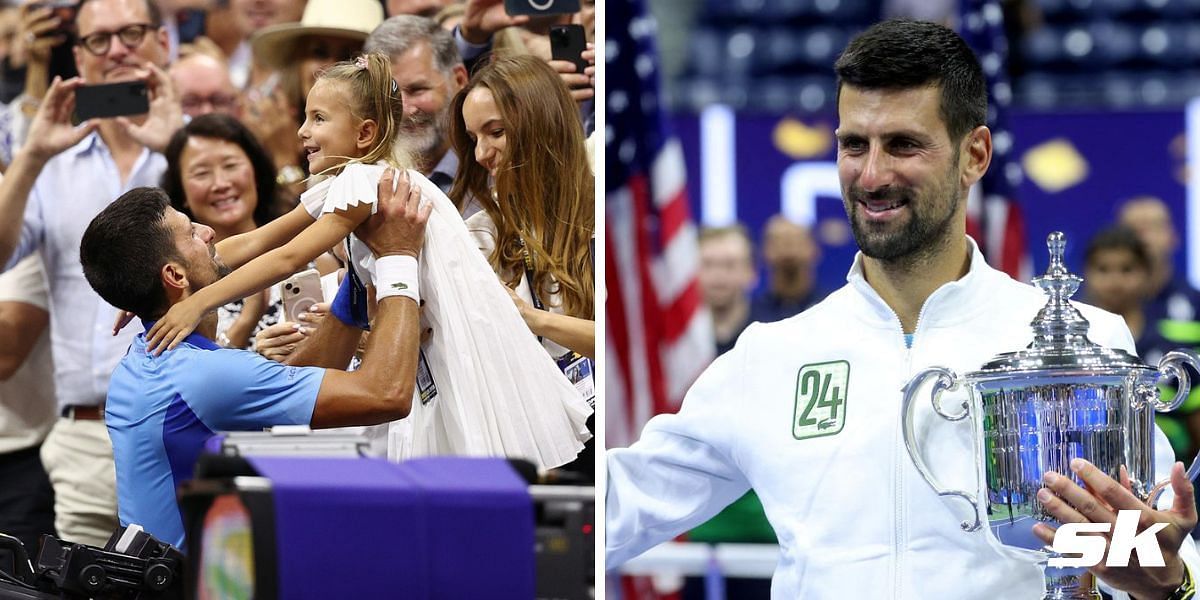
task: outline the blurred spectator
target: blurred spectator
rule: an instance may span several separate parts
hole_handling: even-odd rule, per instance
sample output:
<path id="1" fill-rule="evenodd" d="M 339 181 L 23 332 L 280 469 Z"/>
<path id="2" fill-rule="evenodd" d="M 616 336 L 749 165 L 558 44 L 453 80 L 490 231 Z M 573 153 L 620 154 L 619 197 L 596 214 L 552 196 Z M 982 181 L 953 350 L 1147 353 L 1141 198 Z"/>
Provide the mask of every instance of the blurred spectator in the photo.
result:
<path id="1" fill-rule="evenodd" d="M 226 63 L 205 53 L 193 52 L 182 57 L 171 66 L 169 72 L 180 94 L 182 110 L 189 117 L 194 118 L 204 114 L 215 112 L 227 114 L 236 117 L 240 116 L 240 108 L 238 96 L 229 75 Z"/>
<path id="2" fill-rule="evenodd" d="M 595 0 L 581 0 L 581 10 L 572 17 L 572 22 L 583 26 L 585 31 L 586 41 L 594 43 L 595 39 L 595 19 L 596 15 Z"/>
<path id="3" fill-rule="evenodd" d="M 756 286 L 758 280 L 753 258 L 753 245 L 744 226 L 739 224 L 733 226 L 702 229 L 699 237 L 700 257 L 699 281 L 705 303 L 713 317 L 717 356 L 732 348 L 740 334 L 750 322 L 750 294 Z"/>
<path id="4" fill-rule="evenodd" d="M 465 5 L 462 3 L 451 3 L 439 11 L 433 18 L 442 28 L 452 33 L 459 25 L 465 12 Z"/>
<path id="5" fill-rule="evenodd" d="M 699 237 L 700 253 L 699 279 L 705 302 L 713 316 L 717 356 L 733 348 L 739 335 L 750 322 L 750 294 L 759 281 L 754 263 L 753 244 L 745 227 L 738 223 L 732 226 L 702 229 Z M 767 520 L 760 500 L 754 492 L 750 491 L 707 522 L 693 529 L 687 536 L 690 541 L 713 543 L 772 543 L 776 541 L 774 531 Z M 765 579 L 727 578 L 724 585 L 727 597 L 745 599 L 770 598 L 770 581 Z M 688 577 L 682 592 L 684 600 L 706 598 L 704 578 Z"/>
<path id="6" fill-rule="evenodd" d="M 21 92 L 23 88 L 24 73 L 12 63 L 13 50 L 22 45 L 17 41 L 22 34 L 21 27 L 21 12 L 19 6 L 13 4 L 0 7 L 0 101 L 9 102 Z"/>
<path id="7" fill-rule="evenodd" d="M 307 170 L 303 164 L 302 149 L 297 133 L 304 107 L 304 100 L 320 72 L 337 62 L 351 59 L 360 52 L 367 37 L 383 20 L 383 10 L 377 0 L 309 0 L 300 22 L 275 25 L 257 32 L 252 39 L 254 52 L 264 66 L 276 71 L 282 77 L 271 85 L 252 89 L 247 99 L 246 122 L 270 153 L 280 174 L 280 183 L 289 186 L 304 180 Z"/>
<path id="8" fill-rule="evenodd" d="M 41 259 L 31 255 L 0 276 L 0 482 L 0 532 L 19 538 L 31 553 L 35 551 L 41 534 L 55 534 L 53 491 L 39 455 L 41 446 L 56 417 L 52 359 L 50 351 L 48 297 Z"/>
<path id="9" fill-rule="evenodd" d="M 171 199 L 172 206 L 193 220 L 213 229 L 215 243 L 237 234 L 249 232 L 267 223 L 277 215 L 275 170 L 270 158 L 248 129 L 230 115 L 210 114 L 197 117 L 173 136 L 166 149 L 167 168 L 161 185 Z M 275 285 L 264 292 L 226 304 L 218 309 L 217 341 L 226 347 L 253 349 L 254 335 L 260 330 L 278 322 L 281 316 L 281 298 Z"/>
<path id="10" fill-rule="evenodd" d="M 1181 277 L 1177 277 L 1174 270 L 1174 257 L 1179 245 L 1179 239 L 1168 208 L 1162 200 L 1148 195 L 1127 200 L 1119 209 L 1119 222 L 1135 232 L 1144 245 L 1149 255 L 1151 266 L 1146 309 L 1151 318 L 1184 321 L 1195 321 L 1200 314 L 1200 295 Z M 1191 343 L 1200 343 L 1199 338 Z"/>
<path id="11" fill-rule="evenodd" d="M 808 228 L 791 222 L 781 215 L 777 215 L 768 220 L 763 233 L 763 256 L 767 270 L 767 288 L 753 300 L 750 321 L 771 322 L 781 320 L 800 313 L 823 299 L 827 293 L 817 287 L 816 268 L 820 258 L 820 251 Z"/>
<path id="12" fill-rule="evenodd" d="M 299 21 L 305 8 L 305 0 L 229 0 L 228 4 L 218 3 L 208 14 L 208 25 L 206 33 L 218 44 L 229 59 L 230 76 L 236 88 L 245 89 L 253 85 L 260 85 L 269 78 L 269 70 L 255 68 L 255 57 L 249 40 L 255 33 L 268 27 Z"/>
<path id="13" fill-rule="evenodd" d="M 56 531 L 65 540 L 103 546 L 118 524 L 112 450 L 101 414 L 110 375 L 135 333 L 134 327 L 114 337 L 111 333 L 118 311 L 103 301 L 80 276 L 78 253 L 82 232 L 90 220 L 126 189 L 157 184 L 166 165 L 160 151 L 183 120 L 178 95 L 164 68 L 167 54 L 167 35 L 155 5 L 145 0 L 83 0 L 76 21 L 80 39 L 74 52 L 81 79 L 52 84 L 31 124 L 28 139 L 0 183 L 0 262 L 9 270 L 21 259 L 41 250 L 52 300 L 51 337 L 55 360 L 55 388 L 60 415 L 42 447 L 42 459 L 55 490 Z M 70 122 L 75 90 L 83 83 L 108 83 L 146 79 L 150 98 L 149 114 L 137 117 L 93 120 L 77 128 Z"/>
<path id="14" fill-rule="evenodd" d="M 386 11 L 388 17 L 403 15 L 412 15 L 425 17 L 429 18 L 433 17 L 446 7 L 456 4 L 456 0 L 386 0 Z"/>
<path id="15" fill-rule="evenodd" d="M 67 43 L 75 31 L 75 7 L 50 8 L 40 5 L 34 0 L 25 0 L 19 8 L 17 31 L 6 63 L 23 70 L 24 85 L 19 94 L 0 110 L 0 170 L 12 162 L 14 153 L 24 142 L 30 122 L 53 76 L 71 77 L 78 74 L 74 66 L 63 67 L 65 63 L 70 63 L 72 47 Z"/>
<path id="16" fill-rule="evenodd" d="M 503 4 L 504 0 L 467 0 L 464 7 L 464 12 L 454 32 L 455 40 L 459 47 L 460 55 L 469 73 L 473 73 L 477 64 L 485 56 L 495 50 L 498 56 L 527 53 L 514 28 L 527 24 L 531 19 L 527 16 L 521 15 L 513 17 L 508 15 Z"/>
<path id="17" fill-rule="evenodd" d="M 398 85 L 404 109 L 404 118 L 397 143 L 415 160 L 414 167 L 448 194 L 459 166 L 459 158 L 451 147 L 449 134 L 451 101 L 469 79 L 450 33 L 441 28 L 430 18 L 404 15 L 389 18 L 376 28 L 366 40 L 363 52 L 384 54 L 390 57 L 392 74 Z M 478 211 L 478 203 L 469 202 L 463 217 L 468 217 Z"/>
<path id="18" fill-rule="evenodd" d="M 1167 322 L 1150 313 L 1145 298 L 1151 279 L 1153 260 L 1152 255 L 1132 230 L 1125 227 L 1114 227 L 1102 231 L 1092 238 L 1086 251 L 1084 276 L 1087 300 L 1099 307 L 1122 316 L 1134 337 L 1138 355 L 1150 365 L 1155 365 L 1167 351 L 1186 346 L 1196 349 L 1196 342 L 1187 342 L 1176 339 L 1174 334 L 1180 327 L 1165 326 Z M 1190 460 L 1200 448 L 1200 393 L 1195 391 L 1182 406 L 1174 412 L 1156 415 L 1156 420 L 1171 442 L 1177 457 L 1181 460 Z M 1184 329 L 1200 329 L 1200 324 L 1188 320 Z M 1169 390 L 1163 394 L 1167 399 L 1174 392 Z M 1197 375 L 1191 374 L 1195 382 Z"/>

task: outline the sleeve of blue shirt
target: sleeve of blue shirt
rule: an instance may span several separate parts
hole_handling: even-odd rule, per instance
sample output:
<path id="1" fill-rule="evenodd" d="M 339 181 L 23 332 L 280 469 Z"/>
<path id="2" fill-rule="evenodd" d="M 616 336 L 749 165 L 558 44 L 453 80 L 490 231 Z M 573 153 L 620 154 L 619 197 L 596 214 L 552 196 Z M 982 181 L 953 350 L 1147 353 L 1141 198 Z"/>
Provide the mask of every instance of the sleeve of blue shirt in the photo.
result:
<path id="1" fill-rule="evenodd" d="M 187 404 L 200 420 L 213 431 L 230 430 L 251 430 L 278 425 L 310 425 L 318 392 L 325 373 L 324 368 L 286 366 L 264 358 L 255 353 L 239 350 L 221 349 L 209 351 L 205 361 L 192 361 L 185 377 L 192 378 L 186 387 L 189 391 Z"/>

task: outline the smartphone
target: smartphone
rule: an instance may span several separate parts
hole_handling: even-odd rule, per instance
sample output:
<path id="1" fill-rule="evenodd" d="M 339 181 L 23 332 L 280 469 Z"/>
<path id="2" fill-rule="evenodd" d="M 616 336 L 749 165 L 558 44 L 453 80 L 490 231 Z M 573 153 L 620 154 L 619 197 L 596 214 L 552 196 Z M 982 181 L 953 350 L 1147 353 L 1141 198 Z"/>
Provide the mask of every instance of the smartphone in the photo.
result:
<path id="1" fill-rule="evenodd" d="M 568 14 L 580 12 L 580 0 L 504 0 L 505 12 L 511 16 L 524 15 L 537 16 L 559 14 Z"/>
<path id="2" fill-rule="evenodd" d="M 320 275 L 316 269 L 308 269 L 292 276 L 281 284 L 281 295 L 285 318 L 289 321 L 296 321 L 299 315 L 309 310 L 312 305 L 323 301 L 322 283 Z"/>
<path id="3" fill-rule="evenodd" d="M 582 74 L 589 63 L 582 58 L 581 54 L 586 48 L 585 31 L 583 25 L 571 24 L 551 27 L 548 34 L 552 53 L 552 59 L 573 62 L 577 67 L 577 73 Z"/>
<path id="4" fill-rule="evenodd" d="M 146 82 L 142 81 L 129 81 L 107 84 L 87 85 L 77 88 L 75 94 L 76 115 L 79 121 L 84 121 L 89 119 L 144 114 L 149 111 L 149 102 Z"/>

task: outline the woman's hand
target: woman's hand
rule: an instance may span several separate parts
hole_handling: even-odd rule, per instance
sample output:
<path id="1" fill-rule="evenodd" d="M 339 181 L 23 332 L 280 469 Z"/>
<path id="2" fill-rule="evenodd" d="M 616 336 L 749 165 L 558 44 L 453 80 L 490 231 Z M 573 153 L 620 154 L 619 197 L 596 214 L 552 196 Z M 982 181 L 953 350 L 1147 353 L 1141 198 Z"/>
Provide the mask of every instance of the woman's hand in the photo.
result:
<path id="1" fill-rule="evenodd" d="M 55 9 L 31 1 L 23 4 L 19 10 L 19 24 L 10 56 L 10 63 L 16 68 L 28 63 L 47 64 L 50 58 L 51 50 L 66 41 L 67 37 L 61 17 L 56 13 Z"/>
<path id="2" fill-rule="evenodd" d="M 514 290 L 505 285 L 504 288 L 508 293 L 522 318 L 529 327 L 536 335 L 541 335 L 535 328 L 535 324 L 537 313 L 544 312 L 537 310 L 528 302 L 518 296 Z"/>

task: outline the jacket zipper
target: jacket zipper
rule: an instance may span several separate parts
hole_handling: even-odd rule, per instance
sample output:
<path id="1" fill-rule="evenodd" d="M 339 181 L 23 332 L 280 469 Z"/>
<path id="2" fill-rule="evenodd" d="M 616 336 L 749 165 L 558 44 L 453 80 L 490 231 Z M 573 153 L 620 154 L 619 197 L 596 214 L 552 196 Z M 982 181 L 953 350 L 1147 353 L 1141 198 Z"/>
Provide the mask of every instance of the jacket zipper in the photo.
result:
<path id="1" fill-rule="evenodd" d="M 895 430 L 893 447 L 896 487 L 895 539 L 894 543 L 895 565 L 893 588 L 893 598 L 903 598 L 903 547 L 905 536 L 905 519 L 904 474 L 903 461 L 907 459 L 907 453 L 900 450 L 903 446 L 901 427 L 897 426 Z M 912 349 L 915 345 L 925 307 L 928 303 L 928 298 L 918 314 L 918 318 L 913 331 L 912 344 L 905 343 L 903 326 L 897 315 L 896 321 L 900 328 L 901 340 L 904 344 L 905 356 L 905 382 L 912 377 Z"/>

